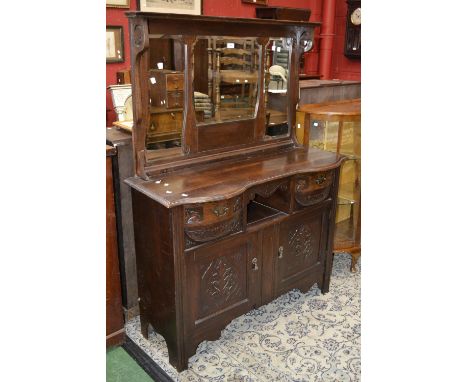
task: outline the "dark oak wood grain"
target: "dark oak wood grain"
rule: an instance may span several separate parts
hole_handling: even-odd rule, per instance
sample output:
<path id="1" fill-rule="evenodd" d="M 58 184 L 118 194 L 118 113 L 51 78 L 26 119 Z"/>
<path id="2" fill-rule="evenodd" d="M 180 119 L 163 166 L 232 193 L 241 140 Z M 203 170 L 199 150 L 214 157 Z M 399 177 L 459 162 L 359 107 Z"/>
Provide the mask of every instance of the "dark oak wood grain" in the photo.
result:
<path id="1" fill-rule="evenodd" d="M 155 177 L 150 181 L 137 178 L 129 178 L 126 182 L 134 188 L 169 208 L 178 205 L 228 199 L 244 192 L 247 188 L 270 181 L 283 178 L 289 175 L 337 168 L 343 159 L 340 155 L 314 149 L 306 150 L 298 148 L 284 153 L 280 153 L 266 158 L 254 160 L 246 160 L 238 162 L 206 165 L 188 169 L 172 174 Z"/>
<path id="2" fill-rule="evenodd" d="M 132 49 L 135 129 L 133 139 L 136 162 L 136 176 L 125 181 L 132 189 L 133 209 L 142 331 L 147 338 L 150 325 L 164 337 L 168 346 L 170 363 L 180 371 L 187 367 L 189 357 L 194 354 L 200 342 L 218 338 L 222 329 L 234 318 L 270 301 L 294 287 L 306 291 L 316 283 L 325 293 L 328 289 L 332 258 L 332 241 L 340 166 L 344 158 L 338 154 L 309 148 L 297 142 L 295 133 L 298 96 L 298 68 L 304 40 L 312 37 L 314 23 L 222 18 L 129 12 Z M 255 118 L 211 124 L 197 124 L 193 101 L 193 90 L 206 89 L 200 80 L 194 81 L 193 72 L 206 72 L 206 62 L 197 63 L 196 54 L 209 46 L 195 45 L 198 37 L 227 35 L 237 37 L 257 37 L 256 42 L 260 47 L 259 72 L 251 75 L 260 78 Z M 184 45 L 184 81 L 179 77 L 165 83 L 165 93 L 184 89 L 182 140 L 182 149 L 169 149 L 163 153 L 147 150 L 144 144 L 149 118 L 147 59 L 153 55 L 148 41 L 161 35 L 173 37 Z M 264 84 L 267 55 L 265 49 L 271 37 L 282 38 L 291 49 L 287 95 L 283 96 L 287 111 L 288 133 L 276 138 L 266 135 L 266 100 Z"/>

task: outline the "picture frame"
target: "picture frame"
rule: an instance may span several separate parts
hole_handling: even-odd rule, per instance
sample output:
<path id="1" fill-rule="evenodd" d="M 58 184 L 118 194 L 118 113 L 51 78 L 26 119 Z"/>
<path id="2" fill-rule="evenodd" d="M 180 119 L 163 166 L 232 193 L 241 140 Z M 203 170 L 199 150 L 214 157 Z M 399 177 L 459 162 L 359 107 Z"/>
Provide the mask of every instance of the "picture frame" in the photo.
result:
<path id="1" fill-rule="evenodd" d="M 259 5 L 267 6 L 268 4 L 268 0 L 242 0 L 242 3 L 245 3 Z"/>
<path id="2" fill-rule="evenodd" d="M 137 9 L 141 11 L 147 12 L 168 13 L 183 14 L 198 15 L 202 15 L 202 0 L 137 0 Z"/>
<path id="3" fill-rule="evenodd" d="M 130 8 L 130 0 L 106 0 L 106 7 L 115 8 Z"/>
<path id="4" fill-rule="evenodd" d="M 125 61 L 124 50 L 124 41 L 123 26 L 106 26 L 106 63 L 117 63 Z"/>

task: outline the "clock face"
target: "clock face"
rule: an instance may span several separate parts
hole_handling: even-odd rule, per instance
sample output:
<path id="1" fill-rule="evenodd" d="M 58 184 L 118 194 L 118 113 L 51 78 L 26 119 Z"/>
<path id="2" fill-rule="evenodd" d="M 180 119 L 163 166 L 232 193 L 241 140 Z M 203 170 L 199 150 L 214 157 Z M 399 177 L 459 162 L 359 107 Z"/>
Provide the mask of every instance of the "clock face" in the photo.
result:
<path id="1" fill-rule="evenodd" d="M 350 20 L 353 25 L 361 25 L 361 8 L 359 7 L 360 8 L 356 8 L 352 13 L 350 17 Z"/>

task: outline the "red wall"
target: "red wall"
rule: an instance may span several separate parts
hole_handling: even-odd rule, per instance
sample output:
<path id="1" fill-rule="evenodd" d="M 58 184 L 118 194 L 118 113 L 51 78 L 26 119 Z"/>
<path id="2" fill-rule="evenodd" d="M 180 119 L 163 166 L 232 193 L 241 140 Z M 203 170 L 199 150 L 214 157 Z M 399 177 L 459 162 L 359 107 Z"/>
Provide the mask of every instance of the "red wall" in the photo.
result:
<path id="1" fill-rule="evenodd" d="M 351 60 L 343 56 L 347 8 L 346 0 L 336 0 L 335 35 L 332 57 L 332 76 L 337 79 L 360 80 L 361 65 L 359 60 Z M 112 8 L 106 8 L 106 25 L 122 25 L 124 29 L 124 49 L 125 63 L 106 64 L 106 87 L 116 83 L 116 71 L 130 68 L 130 52 L 128 22 L 124 13 L 129 10 L 136 10 L 136 0 L 130 0 L 130 9 Z M 203 14 L 210 16 L 221 16 L 251 18 L 255 18 L 255 5 L 243 3 L 239 0 L 203 0 Z M 322 0 L 269 0 L 269 6 L 284 6 L 311 9 L 311 16 L 309 21 L 321 21 Z M 309 74 L 318 74 L 318 67 L 319 27 L 315 32 L 314 49 L 305 55 L 305 64 L 303 72 Z M 117 119 L 113 109 L 110 95 L 108 91 L 106 97 L 107 126 Z"/>
<path id="2" fill-rule="evenodd" d="M 243 3 L 239 0 L 222 1 L 218 0 L 203 0 L 203 14 L 211 16 L 224 16 L 250 18 L 254 18 L 256 5 L 252 4 Z M 311 15 L 308 21 L 319 21 L 321 12 L 321 0 L 269 0 L 268 5 L 271 6 L 281 6 L 297 8 L 307 8 L 311 9 Z M 313 74 L 318 74 L 318 52 L 316 47 L 318 46 L 318 31 L 315 31 L 315 37 L 316 37 L 313 50 L 306 54 L 305 58 L 304 73 Z"/>
<path id="3" fill-rule="evenodd" d="M 255 18 L 255 8 L 258 7 L 254 4 L 244 3 L 240 0 L 230 0 L 226 1 L 218 0 L 203 0 L 203 14 L 210 16 L 225 16 L 232 17 Z M 309 8 L 312 3 L 316 3 L 315 1 L 307 0 L 268 0 L 268 6 L 282 6 L 300 8 Z"/>
<path id="4" fill-rule="evenodd" d="M 136 10 L 136 0 L 130 0 L 130 9 L 116 8 L 106 8 L 106 25 L 110 25 L 123 26 L 124 32 L 124 56 L 125 62 L 121 63 L 112 63 L 106 64 L 106 87 L 117 83 L 116 72 L 123 69 L 130 69 L 130 49 L 128 25 L 128 21 L 125 15 L 125 12 L 131 10 Z M 108 90 L 106 93 L 106 125 L 108 126 L 112 125 L 112 122 L 116 120 L 116 115 L 113 109 L 111 97 Z"/>
<path id="5" fill-rule="evenodd" d="M 345 35 L 346 28 L 347 6 L 346 0 L 336 0 L 335 25 L 335 35 L 332 56 L 332 78 L 347 80 L 361 80 L 361 63 L 360 59 L 349 59 L 344 55 Z"/>

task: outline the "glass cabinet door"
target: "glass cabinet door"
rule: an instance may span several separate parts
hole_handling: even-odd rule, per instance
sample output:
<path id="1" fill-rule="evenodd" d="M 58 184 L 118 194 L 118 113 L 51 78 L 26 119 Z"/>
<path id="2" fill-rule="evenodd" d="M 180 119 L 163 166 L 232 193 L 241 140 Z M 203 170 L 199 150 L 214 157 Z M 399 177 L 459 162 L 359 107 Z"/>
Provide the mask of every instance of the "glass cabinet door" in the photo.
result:
<path id="1" fill-rule="evenodd" d="M 310 113 L 310 123 L 308 134 L 310 147 L 333 152 L 337 152 L 345 156 L 346 160 L 341 167 L 337 209 L 334 245 L 335 250 L 351 251 L 360 248 L 360 216 L 361 152 L 361 129 L 360 116 L 333 115 L 334 105 L 330 103 L 326 106 L 329 113 L 317 114 Z"/>

